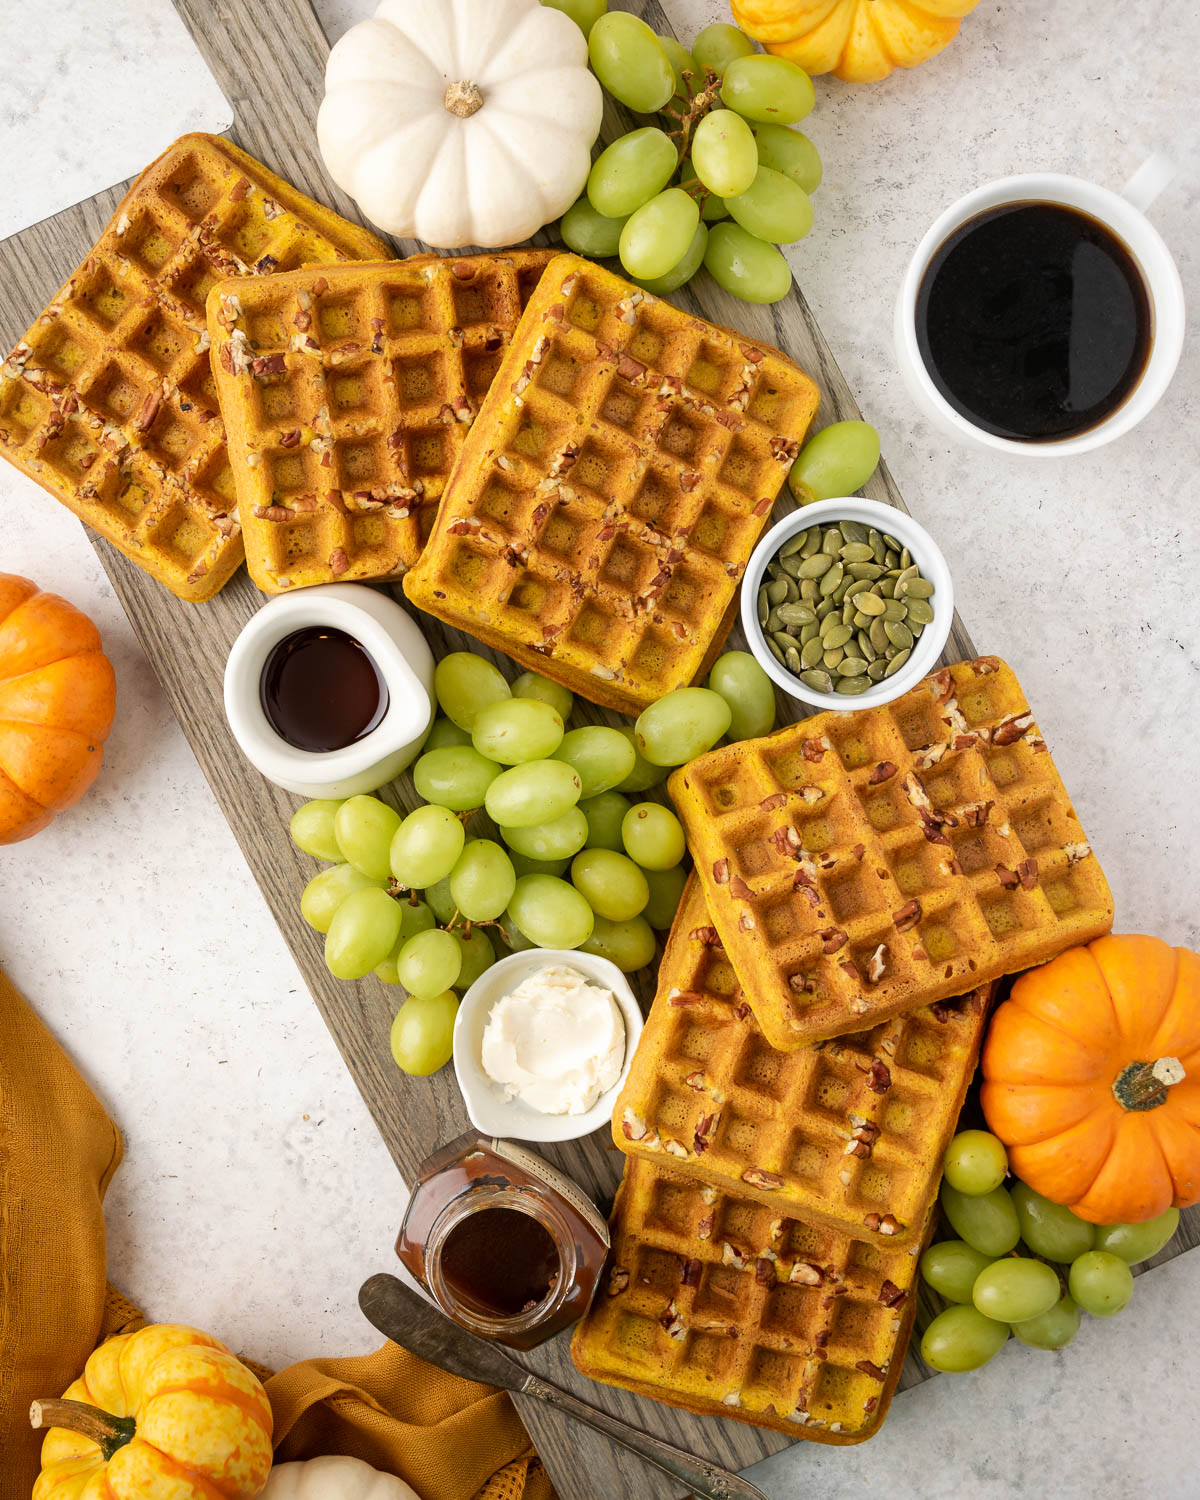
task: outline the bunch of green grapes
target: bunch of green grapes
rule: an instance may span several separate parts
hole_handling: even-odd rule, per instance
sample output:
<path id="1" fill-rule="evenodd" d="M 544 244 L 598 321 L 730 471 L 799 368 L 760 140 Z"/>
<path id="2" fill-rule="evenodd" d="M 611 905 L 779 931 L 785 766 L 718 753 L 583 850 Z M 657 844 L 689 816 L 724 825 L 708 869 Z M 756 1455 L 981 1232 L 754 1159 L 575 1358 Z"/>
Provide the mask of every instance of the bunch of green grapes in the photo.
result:
<path id="1" fill-rule="evenodd" d="M 811 196 L 822 180 L 821 162 L 813 143 L 793 126 L 811 112 L 815 96 L 809 76 L 790 60 L 757 52 L 753 42 L 733 25 L 713 24 L 698 33 L 689 52 L 672 38 L 657 35 L 642 19 L 623 11 L 607 12 L 605 0 L 542 0 L 571 14 L 588 36 L 590 66 L 609 93 L 632 112 L 660 118 L 617 139 L 594 161 L 584 194 L 563 217 L 560 234 L 570 249 L 593 258 L 618 257 L 627 274 L 651 293 L 668 293 L 686 284 L 703 264 L 722 288 L 746 301 L 768 303 L 784 298 L 791 286 L 791 270 L 777 246 L 804 238 L 813 224 Z"/>
<path id="2" fill-rule="evenodd" d="M 1083 1310 L 1097 1317 L 1112 1317 L 1126 1307 L 1134 1290 L 1131 1266 L 1159 1252 L 1175 1233 L 1180 1216 L 1177 1208 L 1138 1225 L 1094 1226 L 1020 1182 L 1004 1187 L 1008 1166 L 1004 1144 L 986 1131 L 970 1130 L 957 1134 L 946 1151 L 941 1199 L 942 1212 L 960 1238 L 935 1244 L 926 1249 L 919 1265 L 923 1279 L 951 1305 L 932 1320 L 921 1339 L 921 1355 L 934 1369 L 959 1372 L 976 1369 L 992 1358 L 1012 1335 L 1030 1347 L 1055 1351 L 1070 1343 L 1079 1329 Z"/>
<path id="3" fill-rule="evenodd" d="M 407 1073 L 430 1074 L 450 1059 L 457 999 L 497 958 L 496 941 L 505 952 L 535 947 L 578 949 L 608 958 L 627 973 L 653 961 L 657 932 L 670 928 L 685 884 L 686 839 L 676 814 L 659 802 L 630 800 L 663 782 L 669 770 L 710 748 L 723 736 L 758 737 L 774 726 L 775 702 L 770 680 L 750 655 L 730 651 L 713 666 L 709 687 L 679 689 L 650 706 L 630 729 L 588 725 L 566 730 L 574 699 L 565 688 L 531 672 L 512 683 L 485 658 L 459 651 L 437 663 L 434 686 L 440 710 L 413 769 L 413 784 L 424 803 L 405 817 L 372 795 L 308 802 L 291 819 L 291 837 L 304 852 L 334 863 L 310 880 L 301 899 L 301 916 L 325 938 L 325 963 L 335 976 L 352 981 L 372 973 L 410 994 L 392 1029 L 392 1056 Z M 482 809 L 491 823 L 477 835 L 468 826 Z"/>

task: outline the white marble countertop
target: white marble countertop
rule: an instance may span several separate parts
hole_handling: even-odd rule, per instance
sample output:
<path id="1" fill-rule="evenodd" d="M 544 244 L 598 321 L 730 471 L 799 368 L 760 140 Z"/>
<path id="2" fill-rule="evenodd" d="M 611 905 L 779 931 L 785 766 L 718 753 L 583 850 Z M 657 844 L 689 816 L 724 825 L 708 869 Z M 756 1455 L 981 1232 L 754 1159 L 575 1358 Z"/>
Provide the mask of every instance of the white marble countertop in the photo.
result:
<path id="1" fill-rule="evenodd" d="M 1090 457 L 1044 464 L 1005 462 L 953 448 L 912 411 L 890 349 L 890 311 L 899 275 L 918 236 L 943 206 L 984 179 L 1041 166 L 1119 186 L 1152 149 L 1166 149 L 1183 167 L 1151 214 L 1175 253 L 1194 307 L 1200 306 L 1196 165 L 1200 128 L 1190 76 L 1169 63 L 1200 50 L 1200 16 L 1183 0 L 1130 8 L 1119 24 L 1098 25 L 1092 0 L 1058 0 L 1052 8 L 983 0 L 948 53 L 916 72 L 861 89 L 822 79 L 808 129 L 826 161 L 814 232 L 793 255 L 797 275 L 914 511 L 939 539 L 955 574 L 962 612 L 980 648 L 1005 655 L 1018 671 L 1117 897 L 1118 925 L 1200 947 L 1200 777 L 1200 593 L 1195 582 L 1200 546 L 1200 361 L 1192 338 L 1169 396 L 1134 434 Z M 0 962 L 71 1050 L 124 1132 L 128 1154 L 108 1197 L 111 1275 L 155 1317 L 198 1323 L 269 1363 L 373 1346 L 354 1299 L 364 1275 L 388 1264 L 405 1193 L 78 523 L 6 466 L 0 474 L 0 566 L 63 593 L 96 618 L 118 673 L 118 717 L 101 779 L 79 808 L 32 841 L 0 851 Z M 1196 1347 L 1200 1254 L 1140 1279 L 1133 1307 L 1115 1323 L 1089 1322 L 1073 1347 L 1054 1357 L 1012 1346 L 977 1375 L 940 1378 L 898 1398 L 879 1438 L 856 1450 L 798 1444 L 753 1473 L 770 1496 L 851 1496 L 868 1488 L 902 1496 L 1200 1496 L 1200 1440 L 1187 1412 L 1200 1376 Z M 682 35 L 723 14 L 722 0 L 666 0 Z M 331 36 L 369 10 L 368 0 L 319 0 Z M 158 105 L 149 93 L 115 126 L 140 139 Z M 83 1 L 81 10 L 138 12 L 139 0 Z M 193 75 L 176 60 L 172 86 L 186 90 Z M 209 85 L 198 67 L 194 77 L 197 110 Z M 72 118 L 69 86 L 57 116 Z"/>

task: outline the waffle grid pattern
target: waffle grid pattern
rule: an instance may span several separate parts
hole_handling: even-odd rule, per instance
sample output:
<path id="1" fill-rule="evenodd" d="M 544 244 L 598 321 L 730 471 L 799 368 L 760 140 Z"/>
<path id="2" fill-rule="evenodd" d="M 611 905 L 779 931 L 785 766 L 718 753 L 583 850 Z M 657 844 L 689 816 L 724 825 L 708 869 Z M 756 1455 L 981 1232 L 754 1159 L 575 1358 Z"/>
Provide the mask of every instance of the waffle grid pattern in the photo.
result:
<path id="1" fill-rule="evenodd" d="M 812 381 L 778 353 L 692 316 L 571 255 L 551 264 L 474 426 L 420 565 L 405 577 L 404 590 L 416 605 L 604 706 L 632 713 L 695 677 L 718 648 L 733 617 L 737 585 L 819 400 Z"/>
<path id="2" fill-rule="evenodd" d="M 1033 965 L 1111 930 L 1112 897 L 1012 670 L 992 656 L 941 670 L 889 706 L 860 712 L 819 714 L 772 736 L 712 751 L 673 775 L 670 782 L 715 926 L 763 1032 L 773 1046 L 789 1050 L 848 1031 L 857 1031 Z"/>
<path id="3" fill-rule="evenodd" d="M 243 556 L 234 489 L 209 359 L 204 299 L 217 278 L 228 275 L 262 278 L 290 266 L 388 254 L 381 240 L 308 199 L 225 140 L 196 134 L 177 141 L 134 183 L 93 249 L 9 356 L 0 373 L 0 452 L 174 593 L 193 602 L 211 598 L 235 571 Z"/>
<path id="4" fill-rule="evenodd" d="M 763 1038 L 712 926 L 699 884 L 692 875 L 660 966 L 659 988 L 613 1118 L 613 1138 L 621 1150 L 783 1211 L 854 1234 L 877 1234 L 905 1245 L 922 1229 L 936 1194 L 940 1162 L 976 1065 L 991 987 L 883 1023 L 870 1032 L 848 1035 L 791 1052 L 777 1051 Z"/>
<path id="5" fill-rule="evenodd" d="M 226 419 L 249 569 L 257 587 L 271 594 L 321 582 L 397 578 L 417 560 L 457 457 L 531 293 L 553 253 L 537 250 L 451 259 L 426 254 L 406 262 L 310 269 L 258 283 L 222 282 L 209 294 L 208 315 L 217 385 Z"/>
<path id="6" fill-rule="evenodd" d="M 848 1237 L 828 1227 L 815 1226 L 630 1158 L 611 1221 L 612 1251 L 608 1280 L 572 1340 L 573 1359 L 584 1375 L 701 1413 L 730 1417 L 818 1441 L 848 1443 L 868 1439 L 880 1425 L 899 1375 L 917 1303 L 913 1287 L 920 1241 L 907 1249 Z"/>

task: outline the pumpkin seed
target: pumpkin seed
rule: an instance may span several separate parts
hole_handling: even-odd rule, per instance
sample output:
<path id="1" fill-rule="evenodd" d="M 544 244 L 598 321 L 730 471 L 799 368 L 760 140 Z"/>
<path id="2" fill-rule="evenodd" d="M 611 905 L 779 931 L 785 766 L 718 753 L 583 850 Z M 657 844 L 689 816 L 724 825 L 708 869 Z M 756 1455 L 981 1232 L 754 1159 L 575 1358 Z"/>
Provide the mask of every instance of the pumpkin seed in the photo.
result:
<path id="1" fill-rule="evenodd" d="M 901 582 L 917 576 L 919 571 L 914 563 L 902 569 L 898 569 L 898 577 Z"/>
<path id="2" fill-rule="evenodd" d="M 885 608 L 882 618 L 886 621 L 899 621 L 904 620 L 908 612 L 907 603 L 902 599 L 886 599 Z"/>
<path id="3" fill-rule="evenodd" d="M 819 579 L 834 567 L 835 561 L 834 557 L 822 551 L 815 553 L 801 561 L 795 562 L 795 576 L 802 579 Z"/>
<path id="4" fill-rule="evenodd" d="M 797 556 L 793 556 L 780 561 L 779 566 L 783 573 L 790 577 L 797 579 L 806 576 L 801 571 L 804 565 L 804 560 Z"/>
<path id="5" fill-rule="evenodd" d="M 880 654 L 874 646 L 866 629 L 859 628 L 856 638 L 862 654 L 869 663 L 874 662 Z"/>
<path id="6" fill-rule="evenodd" d="M 840 648 L 826 648 L 823 653 L 822 661 L 825 668 L 831 671 L 837 668 L 844 657 L 844 650 Z"/>
<path id="7" fill-rule="evenodd" d="M 908 568 L 912 563 L 912 559 L 911 554 L 908 548 L 904 547 L 901 551 L 900 558 L 900 564 L 901 568 Z"/>
<path id="8" fill-rule="evenodd" d="M 911 631 L 903 621 L 884 620 L 884 629 L 889 642 L 898 649 L 911 649 L 914 638 Z"/>
<path id="9" fill-rule="evenodd" d="M 840 678 L 864 676 L 867 669 L 867 663 L 860 657 L 846 656 L 838 665 L 836 670 Z"/>
<path id="10" fill-rule="evenodd" d="M 816 637 L 803 645 L 800 655 L 802 667 L 806 670 L 815 667 L 821 662 L 825 648 L 820 638 Z"/>
<path id="11" fill-rule="evenodd" d="M 884 678 L 888 664 L 886 658 L 882 657 L 878 657 L 868 665 L 868 679 L 874 683 L 878 683 Z"/>
<path id="12" fill-rule="evenodd" d="M 885 672 L 885 677 L 890 677 L 900 670 L 908 660 L 911 654 L 910 650 L 901 650 L 894 655 L 888 663 Z"/>
<path id="13" fill-rule="evenodd" d="M 907 606 L 907 619 L 910 625 L 914 624 L 922 626 L 932 623 L 934 616 L 934 610 L 925 598 L 921 597 L 908 599 Z"/>
<path id="14" fill-rule="evenodd" d="M 777 557 L 781 560 L 801 551 L 807 540 L 809 530 L 805 529 L 799 532 L 786 542 L 779 550 Z"/>
<path id="15" fill-rule="evenodd" d="M 887 568 L 896 568 L 899 564 L 899 554 L 896 549 L 889 547 L 886 553 L 885 560 Z"/>
<path id="16" fill-rule="evenodd" d="M 805 541 L 800 551 L 801 557 L 806 558 L 820 551 L 821 533 L 819 527 L 814 526 L 807 531 Z"/>
<path id="17" fill-rule="evenodd" d="M 794 638 L 786 632 L 780 631 L 776 631 L 772 633 L 772 637 L 776 644 L 785 652 L 795 644 Z"/>
<path id="18" fill-rule="evenodd" d="M 808 603 L 814 603 L 819 597 L 819 587 L 815 579 L 804 579 L 799 584 L 798 590 L 800 599 Z"/>
<path id="19" fill-rule="evenodd" d="M 889 643 L 884 631 L 882 618 L 876 618 L 867 628 L 868 634 L 872 644 L 879 653 L 885 653 Z"/>
<path id="20" fill-rule="evenodd" d="M 885 562 L 886 548 L 881 535 L 875 528 L 871 528 L 868 535 L 868 540 L 872 548 L 876 562 L 881 565 Z"/>
<path id="21" fill-rule="evenodd" d="M 781 665 L 786 665 L 785 657 L 783 652 L 772 638 L 767 638 L 766 644 L 772 653 Z"/>
<path id="22" fill-rule="evenodd" d="M 820 593 L 826 597 L 832 596 L 843 580 L 843 567 L 840 561 L 836 561 L 822 574 L 819 584 Z M 825 557 L 825 554 L 817 554 L 818 557 Z"/>
<path id="23" fill-rule="evenodd" d="M 853 635 L 845 644 L 844 649 L 846 658 L 856 658 L 862 660 L 865 668 L 867 659 L 857 638 Z"/>
<path id="24" fill-rule="evenodd" d="M 782 604 L 773 612 L 785 626 L 801 626 L 814 623 L 817 617 L 814 611 L 807 605 L 801 602 Z"/>
<path id="25" fill-rule="evenodd" d="M 901 580 L 897 585 L 897 593 L 903 592 L 903 596 L 907 599 L 915 598 L 928 599 L 934 594 L 934 585 L 919 576 L 912 576 Z"/>
<path id="26" fill-rule="evenodd" d="M 817 612 L 818 620 L 822 622 L 833 610 L 835 606 L 832 598 L 822 598 L 815 606 Z"/>
<path id="27" fill-rule="evenodd" d="M 765 585 L 759 589 L 757 597 L 757 614 L 760 627 L 766 628 L 770 613 L 770 605 Z"/>
<path id="28" fill-rule="evenodd" d="M 827 693 L 832 690 L 833 683 L 829 673 L 821 670 L 802 671 L 799 675 L 799 680 L 815 691 Z"/>
<path id="29" fill-rule="evenodd" d="M 898 552 L 901 547 L 900 541 L 890 534 L 884 532 L 883 539 L 887 547 Z"/>
<path id="30" fill-rule="evenodd" d="M 870 685 L 870 679 L 864 675 L 850 678 L 840 677 L 834 686 L 837 693 L 848 695 L 856 695 L 866 691 Z"/>
<path id="31" fill-rule="evenodd" d="M 784 580 L 785 584 L 784 602 L 794 603 L 800 600 L 801 596 L 799 586 L 794 578 L 788 577 Z"/>
<path id="32" fill-rule="evenodd" d="M 856 612 L 853 604 L 849 597 L 843 600 L 841 615 L 842 622 L 848 624 L 852 624 Z"/>
<path id="33" fill-rule="evenodd" d="M 791 672 L 798 674 L 801 669 L 801 659 L 799 653 L 793 645 L 785 653 L 785 664 Z"/>
<path id="34" fill-rule="evenodd" d="M 861 523 L 851 520 L 843 520 L 839 524 L 844 538 L 849 542 L 869 545 L 869 535 L 868 528 Z"/>
<path id="35" fill-rule="evenodd" d="M 871 616 L 857 609 L 855 609 L 852 619 L 853 623 L 857 629 L 863 630 L 868 629 L 872 621 Z"/>
<path id="36" fill-rule="evenodd" d="M 886 602 L 870 591 L 861 591 L 854 595 L 854 602 L 857 609 L 862 613 L 871 617 L 882 616 L 886 611 Z"/>
<path id="37" fill-rule="evenodd" d="M 879 580 L 875 587 L 875 591 L 881 598 L 890 599 L 894 596 L 895 584 L 895 579 L 888 577 Z"/>
<path id="38" fill-rule="evenodd" d="M 868 543 L 846 542 L 841 549 L 841 559 L 847 563 L 867 563 L 873 561 L 873 552 Z"/>
<path id="39" fill-rule="evenodd" d="M 815 639 L 819 641 L 820 637 L 820 623 L 815 620 L 812 624 L 802 627 L 798 639 L 803 646 Z"/>
<path id="40" fill-rule="evenodd" d="M 836 526 L 832 526 L 825 529 L 822 540 L 821 551 L 835 557 L 838 555 L 843 544 L 843 538 L 841 530 Z"/>
<path id="41" fill-rule="evenodd" d="M 766 586 L 768 600 L 773 607 L 781 603 L 786 599 L 788 580 L 784 578 L 775 577 Z"/>
<path id="42" fill-rule="evenodd" d="M 826 628 L 822 636 L 823 643 L 827 650 L 846 646 L 851 639 L 853 634 L 852 627 L 844 623 L 838 622 Z"/>
<path id="43" fill-rule="evenodd" d="M 881 566 L 873 562 L 863 561 L 861 562 L 852 562 L 847 570 L 852 577 L 860 580 L 869 581 L 877 580 L 883 576 L 884 570 Z"/>

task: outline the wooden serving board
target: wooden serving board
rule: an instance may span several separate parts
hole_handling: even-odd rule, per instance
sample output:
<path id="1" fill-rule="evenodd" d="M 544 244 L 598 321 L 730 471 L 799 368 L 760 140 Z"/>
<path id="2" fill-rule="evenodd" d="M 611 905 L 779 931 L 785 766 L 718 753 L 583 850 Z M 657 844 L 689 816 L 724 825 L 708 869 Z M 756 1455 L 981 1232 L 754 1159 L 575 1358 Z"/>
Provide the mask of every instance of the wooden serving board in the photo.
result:
<path id="1" fill-rule="evenodd" d="M 436 1146 L 469 1127 L 450 1067 L 430 1079 L 405 1078 L 391 1062 L 388 1043 L 396 993 L 373 979 L 353 985 L 332 979 L 323 963 L 321 942 L 299 918 L 299 897 L 315 866 L 289 842 L 287 823 L 298 800 L 267 783 L 242 758 L 226 725 L 222 701 L 222 669 L 233 638 L 263 602 L 244 570 L 209 604 L 180 603 L 102 540 L 92 541 L 304 977 L 402 1176 L 411 1181 L 419 1164 Z M 235 110 L 234 140 L 306 192 L 357 220 L 354 206 L 325 176 L 313 133 L 329 44 L 307 0 L 174 0 L 202 53 Z M 0 342 L 9 348 L 103 229 L 125 189 L 122 184 L 0 243 L 0 268 L 6 292 L 0 312 Z M 703 1418 L 584 1380 L 573 1370 L 565 1336 L 527 1357 L 531 1368 L 636 1426 L 733 1469 L 743 1469 L 789 1443 L 785 1437 L 728 1420 Z M 679 1485 L 596 1434 L 530 1400 L 517 1398 L 524 1419 L 563 1500 L 653 1499 L 680 1495 Z M 861 414 L 799 289 L 771 308 L 752 307 L 730 298 L 704 276 L 680 300 L 703 315 L 779 346 L 815 378 L 823 394 L 818 426 Z M 606 1206 L 620 1176 L 621 1158 L 601 1131 L 587 1140 L 546 1149 L 545 1154 Z M 493 656 L 473 640 L 422 616 L 421 623 L 436 655 L 462 648 Z M 1200 1243 L 1200 1208 L 1191 1210 L 1163 1261 Z M 907 509 L 883 464 L 864 491 L 873 498 Z M 977 653 L 957 616 L 945 658 L 951 662 Z M 672 30 L 657 0 L 625 3 L 663 34 Z M 933 1373 L 910 1353 L 899 1385 L 904 1390 Z M 416 803 L 406 778 L 392 789 L 397 806 Z M 622 721 L 580 702 L 580 714 L 595 722 Z M 780 723 L 799 716 L 793 703 L 780 697 Z M 606 134 L 626 128 L 614 112 L 606 122 Z M 643 999 L 653 993 L 650 976 L 642 976 Z M 425 247 L 398 244 L 398 255 Z M 738 627 L 729 644 L 745 645 Z M 363 1264 L 363 1278 L 380 1267 Z"/>

